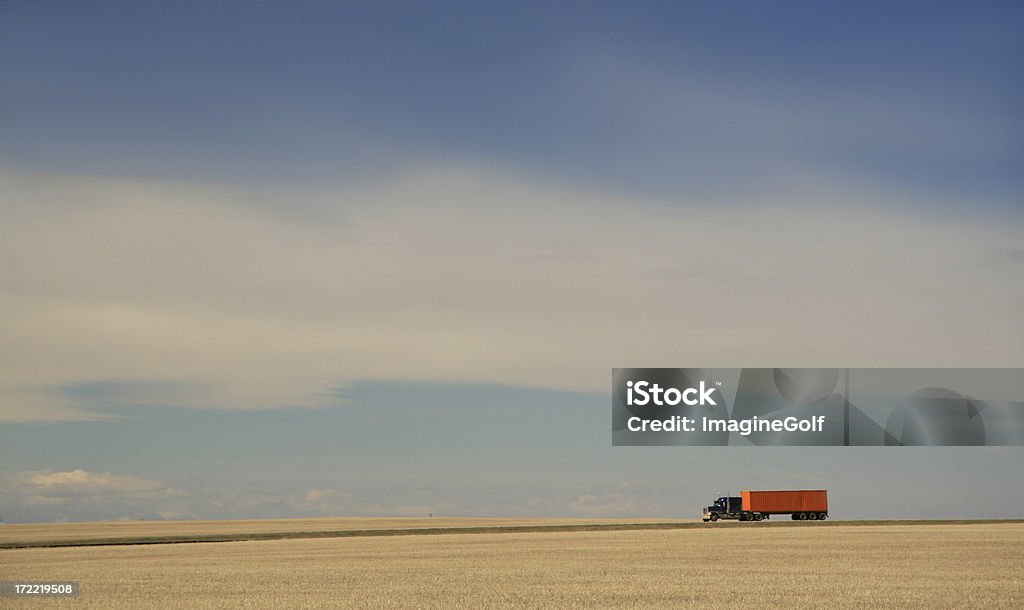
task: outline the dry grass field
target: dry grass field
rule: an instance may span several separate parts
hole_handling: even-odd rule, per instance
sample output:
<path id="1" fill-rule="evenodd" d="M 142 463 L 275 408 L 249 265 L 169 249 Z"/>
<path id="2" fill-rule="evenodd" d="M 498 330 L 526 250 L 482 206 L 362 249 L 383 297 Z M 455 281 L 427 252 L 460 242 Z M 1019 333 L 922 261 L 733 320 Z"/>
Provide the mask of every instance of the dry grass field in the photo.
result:
<path id="1" fill-rule="evenodd" d="M 426 517 L 340 517 L 336 518 L 281 519 L 217 521 L 127 521 L 64 523 L 8 524 L 0 526 L 0 548 L 23 543 L 48 543 L 91 542 L 161 538 L 192 539 L 210 536 L 236 536 L 297 533 L 308 532 L 323 533 L 362 530 L 395 530 L 441 528 L 491 528 L 585 525 L 609 525 L 625 523 L 623 519 L 570 519 L 564 518 L 540 519 L 532 518 Z M 700 519 L 630 519 L 627 523 L 697 523 Z"/>
<path id="2" fill-rule="evenodd" d="M 0 580 L 79 580 L 82 596 L 70 599 L 2 600 L 12 607 L 142 608 L 147 607 L 446 607 L 762 607 L 767 606 L 852 607 L 1024 607 L 1024 523 L 839 527 L 821 524 L 793 527 L 706 527 L 670 530 L 555 532 L 307 539 L 197 544 L 14 549 L 0 550 Z"/>

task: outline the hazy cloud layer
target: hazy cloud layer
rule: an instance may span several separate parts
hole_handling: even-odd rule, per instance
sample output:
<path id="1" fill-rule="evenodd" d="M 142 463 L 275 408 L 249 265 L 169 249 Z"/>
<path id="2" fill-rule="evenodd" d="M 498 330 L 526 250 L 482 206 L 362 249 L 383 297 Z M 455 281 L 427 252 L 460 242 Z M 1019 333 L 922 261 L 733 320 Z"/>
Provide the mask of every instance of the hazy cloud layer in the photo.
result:
<path id="1" fill-rule="evenodd" d="M 23 472 L 0 478 L 0 491 L 5 499 L 0 504 L 6 517 L 40 521 L 76 519 L 81 520 L 131 518 L 179 518 L 188 514 L 180 510 L 188 501 L 186 492 L 161 481 L 141 478 L 132 475 L 107 472 L 91 472 L 80 468 L 69 471 L 58 472 L 47 470 Z"/>
<path id="2" fill-rule="evenodd" d="M 914 204 L 880 191 L 834 184 L 817 197 L 771 202 L 639 201 L 533 182 L 479 169 L 446 167 L 412 173 L 389 182 L 358 188 L 303 187 L 256 193 L 237 187 L 11 172 L 0 174 L 0 358 L 0 420 L 90 418 L 95 405 L 210 406 L 228 408 L 319 407 L 339 404 L 330 389 L 351 380 L 373 378 L 480 381 L 602 391 L 612 366 L 1024 366 L 1024 327 L 1019 314 L 1024 298 L 1024 262 L 1017 256 L 1024 233 L 1019 219 L 916 216 Z"/>
<path id="3" fill-rule="evenodd" d="M 186 491 L 157 480 L 142 479 L 128 474 L 100 473 L 78 469 L 64 472 L 42 471 L 21 472 L 0 479 L 0 518 L 11 522 L 72 521 L 134 519 L 192 519 L 306 517 L 350 515 L 381 516 L 484 515 L 533 516 L 539 514 L 586 517 L 605 516 L 647 516 L 665 514 L 660 500 L 667 493 L 649 488 L 629 492 L 627 484 L 592 487 L 573 485 L 559 491 L 540 487 L 526 488 L 516 484 L 502 489 L 463 489 L 460 485 L 444 484 L 440 486 L 412 485 L 403 490 L 393 488 L 361 489 L 355 492 L 329 488 L 276 487 L 272 489 L 248 489 L 200 484 Z"/>
<path id="4" fill-rule="evenodd" d="M 837 452 L 780 451 L 765 459 L 764 449 L 754 448 L 737 453 L 713 455 L 719 466 L 693 469 L 693 462 L 707 463 L 707 450 L 659 452 L 662 466 L 624 468 L 614 465 L 634 461 L 618 453 L 609 469 L 631 478 L 627 481 L 605 476 L 606 482 L 596 482 L 594 473 L 576 472 L 576 478 L 554 467 L 557 484 L 532 472 L 533 483 L 516 478 L 488 483 L 460 481 L 457 475 L 431 480 L 412 481 L 393 476 L 374 485 L 358 484 L 343 489 L 306 486 L 280 481 L 273 485 L 253 485 L 244 474 L 236 479 L 194 479 L 186 485 L 174 485 L 121 472 L 36 471 L 0 476 L 0 518 L 9 523 L 135 519 L 237 519 L 342 516 L 642 517 L 697 518 L 701 507 L 722 493 L 750 488 L 829 488 L 833 515 L 839 519 L 884 518 L 1003 518 L 1020 516 L 1020 490 L 1004 483 L 1022 456 L 1018 447 L 1001 452 L 985 448 L 968 452 L 940 448 L 913 455 L 904 452 L 886 457 L 875 452 Z M 879 489 L 897 490 L 913 502 L 886 502 Z M 748 468 L 751 459 L 763 464 L 756 472 Z M 814 461 L 814 473 L 805 468 L 808 458 Z M 52 483 L 71 478 L 75 483 Z M 791 463 L 789 468 L 769 463 Z"/>

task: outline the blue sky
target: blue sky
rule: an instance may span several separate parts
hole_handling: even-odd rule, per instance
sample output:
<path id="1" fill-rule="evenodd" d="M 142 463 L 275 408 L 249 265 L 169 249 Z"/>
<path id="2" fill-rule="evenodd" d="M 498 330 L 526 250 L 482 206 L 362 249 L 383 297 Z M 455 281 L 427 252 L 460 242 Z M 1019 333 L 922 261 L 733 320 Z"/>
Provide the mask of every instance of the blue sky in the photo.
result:
<path id="1" fill-rule="evenodd" d="M 612 448 L 606 427 L 608 371 L 615 366 L 1024 366 L 1024 223 L 1021 219 L 1024 86 L 1024 10 L 1019 3 L 856 3 L 517 3 L 499 7 L 474 3 L 14 2 L 0 5 L 0 360 L 0 516 L 9 520 L 429 513 L 555 515 L 686 515 L 721 487 L 832 484 L 852 516 L 991 516 L 967 491 L 1022 506 L 1021 491 L 1009 489 L 1024 456 L 1016 449 L 901 452 Z M 891 486 L 905 483 L 935 501 L 918 515 L 877 502 Z M 383 425 L 412 420 L 415 427 L 386 432 Z"/>
<path id="2" fill-rule="evenodd" d="M 499 6 L 470 3 L 303 3 L 302 7 L 248 2 L 188 3 L 171 8 L 157 3 L 14 3 L 5 5 L 1 66 L 12 85 L 4 98 L 5 113 L 18 119 L 5 126 L 4 162 L 24 167 L 215 180 L 320 180 L 394 171 L 437 158 L 517 167 L 552 179 L 673 197 L 682 194 L 724 198 L 738 190 L 784 190 L 801 173 L 823 173 L 938 198 L 971 197 L 1013 203 L 1020 193 L 1022 73 L 1024 10 L 1016 3 L 988 3 L 983 11 L 971 5 L 813 3 L 521 3 Z"/>
<path id="3" fill-rule="evenodd" d="M 0 429 L 0 459 L 8 471 L 8 492 L 0 503 L 7 521 L 77 519 L 190 517 L 209 518 L 350 515 L 515 515 L 691 517 L 716 494 L 751 487 L 828 488 L 836 518 L 1004 517 L 1020 491 L 1007 483 L 1006 475 L 1019 467 L 1020 448 L 923 448 L 917 449 L 741 447 L 611 447 L 606 394 L 558 392 L 493 385 L 406 383 L 354 383 L 347 408 L 320 410 L 275 410 L 255 412 L 145 408 L 109 409 L 120 418 L 114 421 L 11 426 Z M 81 468 L 78 479 L 54 483 L 57 473 L 72 476 L 67 463 Z M 135 475 L 110 473 L 112 464 Z M 900 500 L 892 501 L 892 490 L 900 490 Z"/>

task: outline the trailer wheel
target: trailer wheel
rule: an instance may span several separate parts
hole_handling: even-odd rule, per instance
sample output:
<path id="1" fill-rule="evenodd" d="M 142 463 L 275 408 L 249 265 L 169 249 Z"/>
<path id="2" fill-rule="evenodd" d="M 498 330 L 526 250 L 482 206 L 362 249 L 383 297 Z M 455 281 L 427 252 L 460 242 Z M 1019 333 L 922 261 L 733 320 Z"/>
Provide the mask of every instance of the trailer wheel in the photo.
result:
<path id="1" fill-rule="evenodd" d="M 826 513 L 822 512 L 823 513 L 819 513 L 818 518 L 820 520 L 826 520 L 828 516 L 827 515 Z"/>
<path id="2" fill-rule="evenodd" d="M 718 521 L 719 517 L 717 513 L 712 513 L 710 516 L 710 520 L 711 522 L 715 522 Z"/>
<path id="3" fill-rule="evenodd" d="M 807 513 L 798 513 L 798 519 L 801 520 L 807 520 L 808 516 Z"/>
<path id="4" fill-rule="evenodd" d="M 813 512 L 808 514 L 808 519 L 811 520 L 817 520 L 818 516 L 816 515 L 818 514 Z"/>
<path id="5" fill-rule="evenodd" d="M 791 519 L 795 521 L 799 519 L 798 513 L 795 513 L 791 514 Z"/>

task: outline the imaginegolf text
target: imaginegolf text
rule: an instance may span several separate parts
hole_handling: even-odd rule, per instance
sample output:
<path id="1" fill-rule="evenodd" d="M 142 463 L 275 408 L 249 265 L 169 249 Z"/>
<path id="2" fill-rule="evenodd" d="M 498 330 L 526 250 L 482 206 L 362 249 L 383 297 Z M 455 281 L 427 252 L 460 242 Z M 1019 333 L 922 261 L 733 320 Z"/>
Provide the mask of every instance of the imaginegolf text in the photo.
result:
<path id="1" fill-rule="evenodd" d="M 817 432 L 824 429 L 825 415 L 802 419 L 790 416 L 782 419 L 763 419 L 756 416 L 749 419 L 720 419 L 701 417 L 701 432 L 735 432 L 745 436 L 755 432 L 777 432 L 786 431 Z M 697 422 L 695 418 L 676 416 L 666 419 L 645 419 L 635 416 L 628 419 L 627 424 L 629 430 L 635 432 L 693 432 Z"/>

